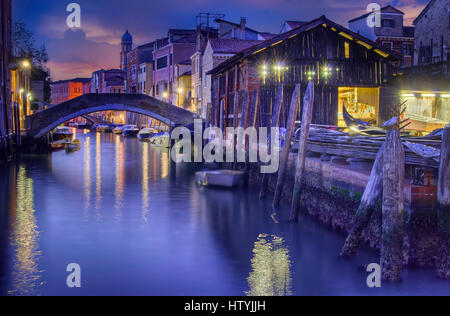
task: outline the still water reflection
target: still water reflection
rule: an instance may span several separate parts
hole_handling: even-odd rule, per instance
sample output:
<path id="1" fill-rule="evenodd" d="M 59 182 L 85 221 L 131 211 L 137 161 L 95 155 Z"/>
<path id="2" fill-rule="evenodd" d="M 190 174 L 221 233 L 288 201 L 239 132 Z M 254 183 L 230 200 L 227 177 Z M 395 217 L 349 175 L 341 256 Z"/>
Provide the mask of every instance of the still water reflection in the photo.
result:
<path id="1" fill-rule="evenodd" d="M 171 164 L 168 151 L 148 144 L 110 134 L 77 134 L 83 145 L 81 151 L 68 155 L 63 151 L 47 156 L 24 157 L 18 164 L 0 168 L 0 294 L 20 295 L 267 295 L 450 294 L 450 283 L 437 280 L 432 270 L 407 270 L 401 284 L 384 284 L 382 289 L 372 290 L 366 287 L 367 274 L 358 267 L 377 261 L 377 253 L 364 248 L 351 260 L 339 259 L 338 253 L 346 237 L 304 217 L 299 225 L 288 224 L 287 209 L 278 215 L 278 225 L 272 218 L 269 203 L 259 201 L 256 192 L 218 190 L 199 188 L 194 184 L 192 167 Z M 82 289 L 70 289 L 66 287 L 66 266 L 71 263 L 78 263 L 82 270 Z"/>

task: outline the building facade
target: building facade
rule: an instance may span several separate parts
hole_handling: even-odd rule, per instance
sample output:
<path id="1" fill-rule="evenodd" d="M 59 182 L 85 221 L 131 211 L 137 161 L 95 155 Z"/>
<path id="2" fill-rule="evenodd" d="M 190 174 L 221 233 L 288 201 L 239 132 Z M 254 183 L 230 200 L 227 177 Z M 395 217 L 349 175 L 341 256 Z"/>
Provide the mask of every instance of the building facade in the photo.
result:
<path id="1" fill-rule="evenodd" d="M 74 78 L 76 79 L 63 80 L 51 83 L 51 101 L 52 105 L 56 105 L 62 103 L 80 96 L 84 94 L 90 93 L 91 87 L 91 78 Z"/>
<path id="2" fill-rule="evenodd" d="M 366 14 L 349 21 L 349 26 L 350 30 L 363 36 L 390 50 L 394 51 L 403 56 L 400 66 L 405 67 L 409 67 L 413 65 L 414 61 L 414 27 L 404 25 L 404 13 L 401 11 L 391 6 L 386 6 L 381 9 L 380 26 L 369 26 L 368 19 L 370 14 Z"/>
<path id="3" fill-rule="evenodd" d="M 406 111 L 405 115 L 409 120 L 409 129 L 417 131 L 418 135 L 430 132 L 443 127 L 450 122 L 450 7 L 450 0 L 432 0 L 418 16 L 414 22 L 415 28 L 415 66 L 398 73 L 397 78 L 401 96 L 402 102 L 406 102 Z"/>
<path id="4" fill-rule="evenodd" d="M 415 37 L 416 44 L 415 65 L 423 65 L 450 61 L 450 0 L 432 0 L 419 15 L 414 22 L 416 30 Z"/>
<path id="5" fill-rule="evenodd" d="M 145 63 L 146 64 L 153 62 L 153 52 L 155 48 L 155 41 L 147 44 L 139 46 L 127 53 L 127 58 L 126 85 L 126 89 L 127 93 L 139 93 L 145 89 L 139 87 L 139 80 L 140 70 L 142 70 L 141 65 Z M 143 79 L 142 75 L 140 79 Z"/>
<path id="6" fill-rule="evenodd" d="M 211 95 L 212 82 L 211 75 L 207 74 L 210 71 L 232 57 L 239 52 L 261 42 L 262 41 L 252 40 L 226 39 L 215 38 L 217 39 L 210 39 L 207 44 L 203 57 L 203 65 L 201 69 L 201 75 L 202 81 L 201 88 L 202 90 L 201 109 L 200 113 L 202 117 L 206 117 L 208 106 L 210 107 L 212 102 Z"/>
<path id="7" fill-rule="evenodd" d="M 7 0 L 5 1 L 1 1 L 0 8 L 1 12 L 0 13 L 1 18 L 0 31 L 1 40 L 0 45 L 0 76 L 1 90 L 0 94 L 1 98 L 0 102 L 0 150 L 6 150 L 14 132 L 14 125 L 13 112 L 11 100 L 11 74 L 9 70 L 9 66 L 11 61 L 12 47 L 12 0 Z"/>
<path id="8" fill-rule="evenodd" d="M 176 91 L 177 95 L 176 105 L 192 112 L 197 112 L 196 105 L 192 101 L 192 97 L 191 93 L 192 89 L 192 74 L 191 70 L 192 68 L 190 59 L 183 62 L 178 63 L 175 67 L 175 75 L 177 78 L 176 84 L 173 86 Z"/>
<path id="9" fill-rule="evenodd" d="M 138 93 L 152 96 L 153 94 L 153 62 L 144 62 L 139 64 L 138 75 Z"/>
<path id="10" fill-rule="evenodd" d="M 210 27 L 207 29 L 198 28 L 197 47 L 196 52 L 191 56 L 192 64 L 192 99 L 198 113 L 205 118 L 207 105 L 211 103 L 211 77 L 206 75 L 206 73 L 223 61 L 231 57 L 236 53 L 241 50 L 248 47 L 245 43 L 256 43 L 256 41 L 260 41 L 272 38 L 274 35 L 257 31 L 246 27 L 247 22 L 247 18 L 242 18 L 239 24 L 221 19 L 215 19 L 214 27 Z M 208 53 L 206 50 L 210 41 L 215 41 L 213 46 L 210 45 Z"/>
<path id="11" fill-rule="evenodd" d="M 184 30 L 172 29 L 169 30 L 167 39 L 157 41 L 157 46 L 153 54 L 153 56 L 155 67 L 153 74 L 154 93 L 155 97 L 166 102 L 176 105 L 178 101 L 178 94 L 176 90 L 176 87 L 178 83 L 178 78 L 175 73 L 175 66 L 189 59 L 194 53 L 196 49 L 196 30 Z"/>

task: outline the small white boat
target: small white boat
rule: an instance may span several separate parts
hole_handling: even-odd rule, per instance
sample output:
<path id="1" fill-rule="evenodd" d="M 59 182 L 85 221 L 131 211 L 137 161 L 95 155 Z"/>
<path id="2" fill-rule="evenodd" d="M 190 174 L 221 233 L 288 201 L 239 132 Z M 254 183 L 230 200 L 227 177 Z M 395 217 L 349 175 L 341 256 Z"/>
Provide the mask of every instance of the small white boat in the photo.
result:
<path id="1" fill-rule="evenodd" d="M 122 134 L 125 136 L 133 137 L 137 135 L 138 134 L 140 130 L 138 129 L 136 125 L 126 125 L 123 127 Z"/>
<path id="2" fill-rule="evenodd" d="M 119 135 L 122 134 L 123 130 L 123 126 L 119 126 L 115 127 L 112 131 L 112 133 Z"/>
<path id="3" fill-rule="evenodd" d="M 74 132 L 72 128 L 64 126 L 62 126 L 56 128 L 54 133 L 53 136 L 54 140 L 64 140 L 64 139 L 73 137 L 73 134 Z"/>
<path id="4" fill-rule="evenodd" d="M 152 143 L 157 146 L 159 146 L 165 148 L 170 148 L 170 134 L 167 132 L 162 132 L 164 133 L 159 133 L 152 136 L 150 138 L 151 143 Z"/>
<path id="5" fill-rule="evenodd" d="M 97 132 L 102 133 L 107 133 L 111 132 L 111 127 L 109 125 L 101 124 L 99 125 L 97 125 L 96 130 Z"/>
<path id="6" fill-rule="evenodd" d="M 158 131 L 156 129 L 152 128 L 144 128 L 138 133 L 137 137 L 140 139 L 147 139 L 158 133 Z"/>
<path id="7" fill-rule="evenodd" d="M 233 188 L 242 185 L 244 181 L 245 172 L 241 171 L 229 170 L 217 170 L 213 171 L 201 171 L 196 173 L 195 178 L 196 183 L 201 186 L 209 186 L 229 188 Z"/>

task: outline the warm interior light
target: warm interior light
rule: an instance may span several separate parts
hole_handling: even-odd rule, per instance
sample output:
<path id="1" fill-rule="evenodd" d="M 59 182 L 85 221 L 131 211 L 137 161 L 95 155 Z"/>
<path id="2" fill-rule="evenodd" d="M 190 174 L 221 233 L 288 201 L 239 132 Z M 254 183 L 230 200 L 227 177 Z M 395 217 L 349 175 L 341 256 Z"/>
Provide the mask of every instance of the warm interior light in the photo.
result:
<path id="1" fill-rule="evenodd" d="M 31 65 L 29 61 L 28 60 L 24 60 L 22 63 L 22 67 L 26 68 L 30 68 Z"/>
<path id="2" fill-rule="evenodd" d="M 407 97 L 415 97 L 415 94 L 407 93 L 402 94 L 401 96 L 406 98 Z"/>
<path id="3" fill-rule="evenodd" d="M 425 97 L 436 97 L 436 94 L 423 94 L 420 96 Z"/>
<path id="4" fill-rule="evenodd" d="M 450 94 L 441 94 L 441 96 L 440 94 L 441 98 L 450 98 Z"/>

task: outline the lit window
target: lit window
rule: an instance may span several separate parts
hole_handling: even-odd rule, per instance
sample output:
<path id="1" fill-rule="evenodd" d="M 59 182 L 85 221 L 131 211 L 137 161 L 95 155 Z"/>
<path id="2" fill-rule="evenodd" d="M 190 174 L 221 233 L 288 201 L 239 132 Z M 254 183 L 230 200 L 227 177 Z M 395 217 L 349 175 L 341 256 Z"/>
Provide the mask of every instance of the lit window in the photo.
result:
<path id="1" fill-rule="evenodd" d="M 348 59 L 350 58 L 350 46 L 349 42 L 345 42 L 345 58 Z"/>

